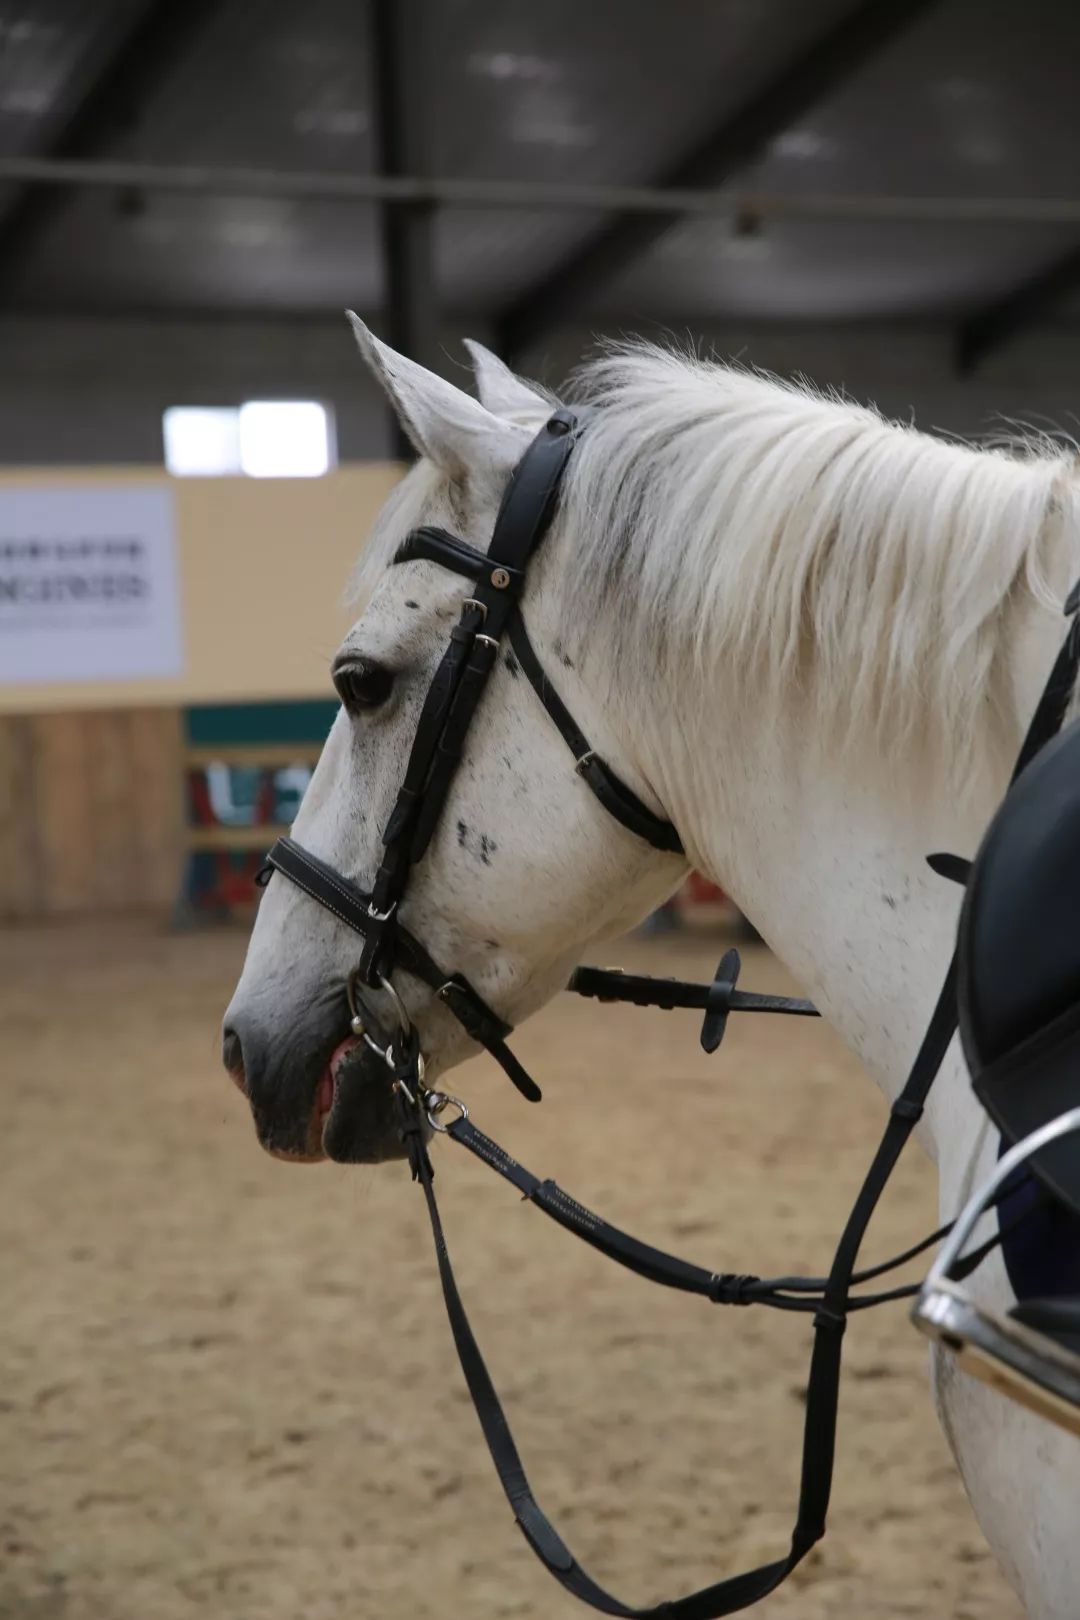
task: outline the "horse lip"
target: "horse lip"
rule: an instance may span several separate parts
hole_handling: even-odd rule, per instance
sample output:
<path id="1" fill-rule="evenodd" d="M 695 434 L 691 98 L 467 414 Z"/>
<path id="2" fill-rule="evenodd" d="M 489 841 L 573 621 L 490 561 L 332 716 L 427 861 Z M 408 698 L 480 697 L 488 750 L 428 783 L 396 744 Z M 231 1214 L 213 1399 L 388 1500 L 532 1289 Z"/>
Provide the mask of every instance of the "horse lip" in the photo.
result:
<path id="1" fill-rule="evenodd" d="M 405 1153 L 392 1100 L 391 1076 L 382 1058 L 372 1051 L 361 1041 L 355 1041 L 335 1050 L 335 1079 L 332 1107 L 320 1117 L 322 1150 L 327 1157 L 340 1163 L 377 1163 L 403 1157 Z"/>
<path id="2" fill-rule="evenodd" d="M 340 1041 L 331 1054 L 316 1087 L 314 1104 L 320 1131 L 324 1130 L 338 1100 L 340 1074 L 351 1053 L 361 1045 L 361 1038 L 351 1034 Z"/>
<path id="3" fill-rule="evenodd" d="M 327 1156 L 324 1152 L 304 1152 L 287 1150 L 275 1147 L 264 1147 L 264 1151 L 271 1157 L 278 1161 L 293 1164 L 313 1164 L 323 1162 Z"/>
<path id="4" fill-rule="evenodd" d="M 392 1098 L 391 1076 L 382 1058 L 357 1037 L 343 1032 L 339 1024 L 333 1043 L 323 1047 L 322 1061 L 305 1082 L 302 1069 L 295 1083 L 304 1085 L 304 1093 L 298 1095 L 285 1070 L 275 1084 L 264 1083 L 262 1074 L 247 1077 L 246 1093 L 261 1147 L 271 1156 L 289 1163 L 314 1163 L 328 1158 L 342 1163 L 375 1163 L 402 1157 L 404 1151 Z"/>

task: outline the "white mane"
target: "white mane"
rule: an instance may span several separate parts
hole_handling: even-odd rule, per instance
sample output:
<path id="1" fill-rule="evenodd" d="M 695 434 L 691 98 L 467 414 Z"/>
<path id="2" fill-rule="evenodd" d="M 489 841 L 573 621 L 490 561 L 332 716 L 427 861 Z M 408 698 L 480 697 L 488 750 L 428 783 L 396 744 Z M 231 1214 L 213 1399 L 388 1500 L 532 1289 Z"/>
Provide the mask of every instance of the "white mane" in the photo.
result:
<path id="1" fill-rule="evenodd" d="M 704 363 L 655 347 L 633 343 L 587 365 L 578 376 L 586 400 L 599 408 L 571 463 L 562 512 L 571 534 L 567 628 L 606 623 L 617 637 L 619 658 L 690 656 L 721 685 L 726 704 L 743 704 L 757 726 L 795 693 L 823 738 L 844 748 L 871 744 L 893 757 L 904 744 L 935 745 L 963 769 L 975 734 L 1009 733 L 1009 616 L 1033 598 L 1060 615 L 1062 535 L 1071 561 L 1080 558 L 1080 492 L 1075 454 L 1045 442 L 1009 452 L 951 443 L 884 420 L 876 411 L 727 365 Z"/>

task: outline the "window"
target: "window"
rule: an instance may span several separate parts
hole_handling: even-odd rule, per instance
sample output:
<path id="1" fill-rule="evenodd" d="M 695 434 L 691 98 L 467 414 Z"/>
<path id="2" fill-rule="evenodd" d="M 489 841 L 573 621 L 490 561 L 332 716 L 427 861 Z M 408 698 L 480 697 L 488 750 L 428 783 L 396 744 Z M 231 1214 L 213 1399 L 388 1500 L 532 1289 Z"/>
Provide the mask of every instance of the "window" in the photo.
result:
<path id="1" fill-rule="evenodd" d="M 237 473 L 240 469 L 239 429 L 239 412 L 234 408 L 171 407 L 164 412 L 163 423 L 165 462 L 168 472 L 180 476 L 201 476 Z"/>
<path id="2" fill-rule="evenodd" d="M 242 474 L 254 477 L 315 477 L 326 473 L 334 462 L 330 414 L 325 406 L 315 401 L 287 400 L 279 401 L 250 401 L 236 407 L 171 407 L 163 413 L 164 460 L 168 471 L 177 476 L 213 476 Z"/>

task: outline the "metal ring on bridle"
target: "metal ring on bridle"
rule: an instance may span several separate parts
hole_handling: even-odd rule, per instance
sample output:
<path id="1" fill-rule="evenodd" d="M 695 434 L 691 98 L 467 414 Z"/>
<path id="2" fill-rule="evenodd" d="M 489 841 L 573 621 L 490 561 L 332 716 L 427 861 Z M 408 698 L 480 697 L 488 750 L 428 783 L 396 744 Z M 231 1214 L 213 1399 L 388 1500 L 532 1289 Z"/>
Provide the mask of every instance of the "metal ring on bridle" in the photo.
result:
<path id="1" fill-rule="evenodd" d="M 353 969 L 346 979 L 346 996 L 351 1018 L 351 1032 L 361 1040 L 392 1069 L 395 1065 L 394 1044 L 392 1038 L 383 1046 L 374 1039 L 366 1025 L 367 1015 L 357 991 L 359 969 Z M 398 1020 L 400 1034 L 406 1039 L 411 1037 L 413 1028 L 410 1017 L 397 990 L 385 975 L 379 974 L 380 988 L 388 994 Z M 423 1073 L 423 1059 L 418 1055 L 418 1065 L 420 1077 Z"/>
<path id="2" fill-rule="evenodd" d="M 438 1116 L 449 1106 L 458 1109 L 458 1119 L 462 1121 L 469 1119 L 469 1111 L 463 1101 L 455 1096 L 435 1090 L 423 1093 L 423 1101 L 428 1124 L 435 1132 L 446 1133 L 449 1127 L 439 1122 Z"/>
<path id="3" fill-rule="evenodd" d="M 382 1059 L 388 1068 L 393 1069 L 395 1063 L 392 1042 L 385 1047 L 380 1046 L 362 1025 L 358 1018 L 353 1020 L 354 1033 L 358 1033 L 360 1037 L 372 1052 Z"/>
<path id="4" fill-rule="evenodd" d="M 389 978 L 381 973 L 378 975 L 381 989 L 385 991 L 390 998 L 397 1014 L 401 1033 L 406 1037 L 411 1036 L 413 1027 L 407 1010 L 399 994 Z"/>

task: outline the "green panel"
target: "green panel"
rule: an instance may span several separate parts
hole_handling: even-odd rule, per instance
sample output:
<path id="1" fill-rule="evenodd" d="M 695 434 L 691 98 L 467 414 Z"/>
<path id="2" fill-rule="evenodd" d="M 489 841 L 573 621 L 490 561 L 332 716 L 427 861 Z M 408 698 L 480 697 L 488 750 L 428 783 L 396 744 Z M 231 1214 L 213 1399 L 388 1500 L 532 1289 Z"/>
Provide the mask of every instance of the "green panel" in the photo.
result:
<path id="1" fill-rule="evenodd" d="M 335 699 L 192 706 L 186 710 L 186 741 L 193 746 L 271 743 L 323 743 L 340 706 Z"/>

